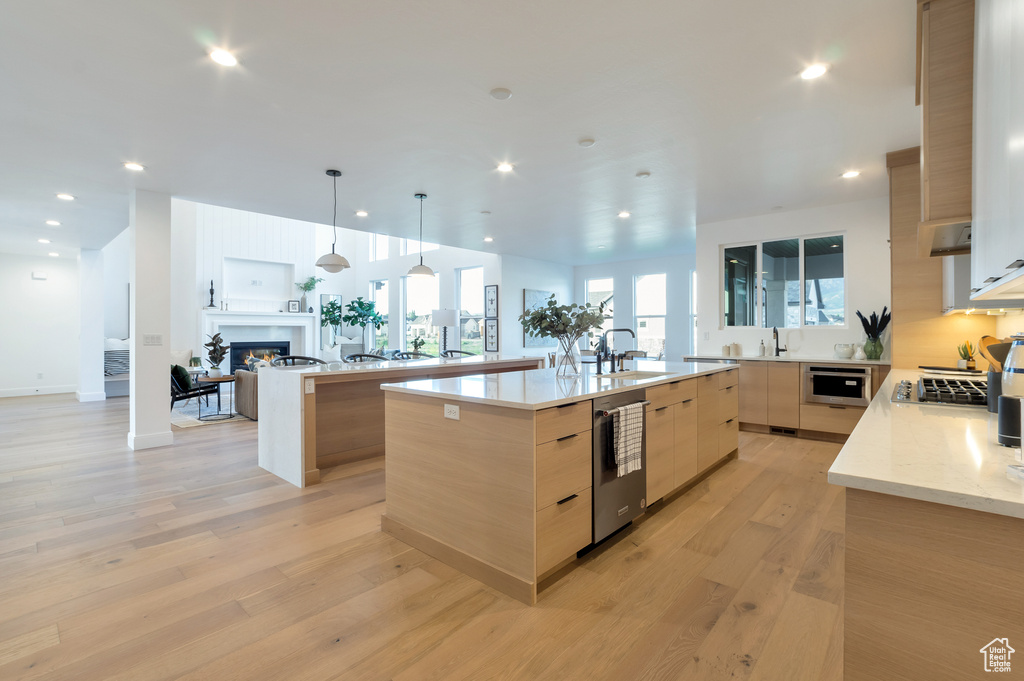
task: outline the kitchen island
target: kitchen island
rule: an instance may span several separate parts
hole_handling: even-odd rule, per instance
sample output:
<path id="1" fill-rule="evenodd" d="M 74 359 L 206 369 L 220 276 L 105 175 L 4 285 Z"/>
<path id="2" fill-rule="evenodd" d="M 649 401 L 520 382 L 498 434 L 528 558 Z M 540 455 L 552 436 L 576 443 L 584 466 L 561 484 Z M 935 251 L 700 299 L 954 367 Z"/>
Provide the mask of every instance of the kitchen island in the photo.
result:
<path id="1" fill-rule="evenodd" d="M 535 604 L 539 582 L 574 560 L 578 551 L 591 544 L 594 537 L 594 448 L 595 400 L 629 394 L 647 402 L 644 468 L 628 475 L 643 475 L 646 492 L 640 508 L 693 483 L 738 449 L 736 367 L 726 365 L 652 362 L 638 362 L 639 371 L 598 376 L 588 367 L 575 379 L 556 377 L 553 369 L 383 385 L 386 417 L 386 511 L 382 519 L 382 530 L 526 604 Z"/>
<path id="2" fill-rule="evenodd" d="M 494 354 L 450 359 L 429 359 L 350 364 L 338 362 L 322 365 L 286 367 L 264 367 L 259 370 L 258 462 L 261 467 L 297 486 L 304 487 L 319 482 L 320 469 L 384 455 L 384 397 L 379 385 L 383 383 L 415 379 L 438 378 L 485 373 L 516 372 L 538 368 L 544 361 L 535 357 L 504 357 Z"/>
<path id="3" fill-rule="evenodd" d="M 1007 468 L 1018 463 L 1019 451 L 996 445 L 996 417 L 982 408 L 889 402 L 894 385 L 903 379 L 916 380 L 918 372 L 894 371 L 881 387 L 829 471 L 829 482 L 846 487 L 845 650 L 845 681 L 928 679 L 932 681 L 986 678 L 984 647 L 998 637 L 1018 646 L 1024 641 L 1024 483 Z"/>

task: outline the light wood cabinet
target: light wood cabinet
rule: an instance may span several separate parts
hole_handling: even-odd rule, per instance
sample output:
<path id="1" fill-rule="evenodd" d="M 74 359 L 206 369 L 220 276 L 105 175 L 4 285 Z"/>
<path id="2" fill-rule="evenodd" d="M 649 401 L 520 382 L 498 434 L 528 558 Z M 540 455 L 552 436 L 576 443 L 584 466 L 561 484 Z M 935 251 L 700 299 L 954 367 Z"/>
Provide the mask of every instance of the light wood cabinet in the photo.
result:
<path id="1" fill-rule="evenodd" d="M 584 431 L 592 429 L 593 414 L 592 401 L 587 401 L 554 407 L 538 411 L 536 415 L 536 443 L 543 443 Z"/>
<path id="2" fill-rule="evenodd" d="M 719 425 L 718 448 L 719 446 L 718 457 L 720 459 L 725 457 L 731 452 L 738 448 L 738 420 L 734 417 Z"/>
<path id="3" fill-rule="evenodd" d="M 591 466 L 593 445 L 591 430 L 566 436 L 550 442 L 539 444 L 536 449 L 537 481 L 536 508 L 539 510 L 592 486 L 592 473 Z"/>
<path id="4" fill-rule="evenodd" d="M 674 431 L 675 442 L 674 459 L 673 489 L 680 487 L 696 477 L 702 471 L 698 459 L 698 421 L 697 416 L 698 406 L 695 396 L 674 405 L 674 418 L 675 422 Z"/>
<path id="5" fill-rule="evenodd" d="M 768 371 L 769 361 L 741 361 L 739 363 L 738 377 L 739 387 L 739 422 L 760 425 L 768 425 Z"/>
<path id="6" fill-rule="evenodd" d="M 800 414 L 800 364 L 796 362 L 768 362 L 768 425 L 795 429 L 801 427 Z"/>
<path id="7" fill-rule="evenodd" d="M 646 410 L 646 426 L 647 502 L 651 503 L 670 493 L 674 488 L 675 442 L 675 405 L 665 405 L 655 408 L 651 404 Z"/>
<path id="8" fill-rule="evenodd" d="M 802 429 L 829 433 L 850 434 L 856 426 L 864 412 L 866 408 L 853 406 L 814 404 L 805 404 L 800 406 L 800 423 Z"/>
<path id="9" fill-rule="evenodd" d="M 592 535 L 592 490 L 589 486 L 575 496 L 550 505 L 537 512 L 536 526 L 537 574 L 542 575 L 574 555 L 581 549 L 590 544 Z"/>

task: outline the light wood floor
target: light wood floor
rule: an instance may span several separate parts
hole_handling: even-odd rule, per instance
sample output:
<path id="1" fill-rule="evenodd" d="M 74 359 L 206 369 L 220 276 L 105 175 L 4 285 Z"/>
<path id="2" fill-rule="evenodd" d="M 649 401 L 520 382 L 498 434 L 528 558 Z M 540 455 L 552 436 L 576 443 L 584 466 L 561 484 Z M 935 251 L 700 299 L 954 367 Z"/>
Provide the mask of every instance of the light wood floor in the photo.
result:
<path id="1" fill-rule="evenodd" d="M 0 679 L 139 681 L 154 679 L 334 679 L 457 680 L 504 679 L 737 679 L 794 681 L 842 678 L 843 490 L 827 485 L 826 473 L 839 445 L 740 433 L 740 455 L 695 488 L 651 511 L 544 590 L 534 609 L 513 601 L 379 532 L 385 482 L 382 460 L 327 471 L 323 483 L 300 491 L 256 467 L 256 423 L 229 423 L 175 431 L 175 446 L 135 453 L 126 448 L 127 401 L 79 404 L 65 396 L 0 399 Z"/>

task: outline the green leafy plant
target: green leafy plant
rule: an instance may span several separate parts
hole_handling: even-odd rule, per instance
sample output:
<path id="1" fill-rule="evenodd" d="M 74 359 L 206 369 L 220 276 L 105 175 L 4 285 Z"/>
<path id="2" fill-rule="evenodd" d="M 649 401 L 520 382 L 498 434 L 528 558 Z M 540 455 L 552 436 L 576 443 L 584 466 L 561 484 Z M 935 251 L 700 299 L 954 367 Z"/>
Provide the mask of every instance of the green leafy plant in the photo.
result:
<path id="1" fill-rule="evenodd" d="M 891 320 L 891 314 L 887 310 L 887 306 L 884 306 L 881 316 L 874 312 L 871 313 L 870 319 L 866 319 L 859 310 L 856 313 L 861 322 L 867 336 L 871 340 L 878 340 Z"/>
<path id="2" fill-rule="evenodd" d="M 578 374 L 578 368 L 572 349 L 585 334 L 596 328 L 601 328 L 603 321 L 604 302 L 597 306 L 589 304 L 581 305 L 574 303 L 570 305 L 559 305 L 553 293 L 545 304 L 524 312 L 519 318 L 526 332 L 534 336 L 557 338 L 561 350 L 569 365 L 564 369 Z"/>
<path id="3" fill-rule="evenodd" d="M 964 343 L 958 346 L 958 351 L 961 359 L 969 361 L 972 360 L 977 348 L 972 345 L 970 341 L 965 341 Z"/>
<path id="4" fill-rule="evenodd" d="M 312 276 L 302 282 L 296 282 L 296 286 L 305 293 L 310 293 L 315 289 L 317 285 L 325 280 L 322 278 Z"/>
<path id="5" fill-rule="evenodd" d="M 345 307 L 346 313 L 342 318 L 343 322 L 351 326 L 359 326 L 365 329 L 366 326 L 371 325 L 376 329 L 380 329 L 384 321 L 381 315 L 376 312 L 374 301 L 366 301 L 361 297 L 349 302 Z"/>
<path id="6" fill-rule="evenodd" d="M 340 328 L 343 322 L 344 309 L 339 300 L 331 299 L 325 304 L 321 306 L 321 327 L 333 327 L 336 333 L 340 333 Z"/>
<path id="7" fill-rule="evenodd" d="M 424 345 L 426 344 L 426 340 L 421 337 L 413 338 L 412 344 L 414 352 L 419 352 Z"/>
<path id="8" fill-rule="evenodd" d="M 208 336 L 211 340 L 203 346 L 207 349 L 207 358 L 211 368 L 217 368 L 225 358 L 228 350 L 230 346 L 225 346 L 219 332 L 211 336 Z"/>

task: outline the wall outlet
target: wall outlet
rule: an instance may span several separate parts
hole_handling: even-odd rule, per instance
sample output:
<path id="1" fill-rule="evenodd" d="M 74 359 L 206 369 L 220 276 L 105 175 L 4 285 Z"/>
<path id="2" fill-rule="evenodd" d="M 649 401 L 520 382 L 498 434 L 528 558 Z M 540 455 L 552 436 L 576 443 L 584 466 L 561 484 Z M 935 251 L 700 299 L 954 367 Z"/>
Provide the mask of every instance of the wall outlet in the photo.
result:
<path id="1" fill-rule="evenodd" d="M 456 405 L 444 404 L 444 416 L 446 419 L 459 420 L 460 418 L 460 407 Z"/>
<path id="2" fill-rule="evenodd" d="M 703 335 L 703 339 L 706 341 L 710 340 L 710 333 L 706 331 L 705 331 Z"/>
<path id="3" fill-rule="evenodd" d="M 162 334 L 143 334 L 143 346 L 163 346 Z"/>
<path id="4" fill-rule="evenodd" d="M 304 379 L 304 390 L 305 394 L 315 394 L 315 382 L 313 378 Z"/>

